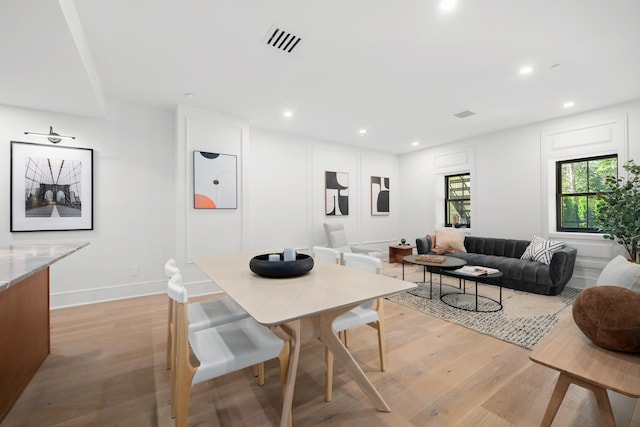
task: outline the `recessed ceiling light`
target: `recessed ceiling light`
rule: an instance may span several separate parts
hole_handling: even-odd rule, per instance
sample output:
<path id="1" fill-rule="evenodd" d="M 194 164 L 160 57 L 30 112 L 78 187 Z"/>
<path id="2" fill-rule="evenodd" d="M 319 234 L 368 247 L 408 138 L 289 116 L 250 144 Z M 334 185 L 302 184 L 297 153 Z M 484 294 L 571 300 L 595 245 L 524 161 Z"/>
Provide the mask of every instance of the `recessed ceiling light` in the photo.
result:
<path id="1" fill-rule="evenodd" d="M 573 101 L 568 101 L 563 104 L 563 108 L 570 108 L 574 106 L 575 104 L 575 102 Z"/>
<path id="2" fill-rule="evenodd" d="M 531 66 L 522 66 L 524 67 L 520 68 L 519 73 L 522 75 L 528 75 L 532 73 L 533 71 L 533 67 Z"/>
<path id="3" fill-rule="evenodd" d="M 188 93 L 190 92 L 186 93 L 185 94 L 184 93 L 185 97 L 189 98 L 193 98 L 194 96 L 194 94 L 192 93 Z"/>
<path id="4" fill-rule="evenodd" d="M 439 8 L 443 13 L 447 13 L 451 12 L 456 8 L 457 4 L 457 0 L 441 0 L 439 4 Z"/>
<path id="5" fill-rule="evenodd" d="M 553 65 L 549 68 L 554 71 L 558 70 L 563 67 L 563 64 L 559 63 Z"/>
<path id="6" fill-rule="evenodd" d="M 366 129 L 360 129 L 359 132 L 360 135 L 362 136 L 366 135 L 367 131 Z"/>
<path id="7" fill-rule="evenodd" d="M 289 110 L 285 110 L 283 114 L 285 118 L 291 118 L 293 116 L 293 112 Z"/>
<path id="8" fill-rule="evenodd" d="M 412 144 L 412 146 L 418 146 L 419 144 L 419 142 L 417 141 L 413 141 Z"/>

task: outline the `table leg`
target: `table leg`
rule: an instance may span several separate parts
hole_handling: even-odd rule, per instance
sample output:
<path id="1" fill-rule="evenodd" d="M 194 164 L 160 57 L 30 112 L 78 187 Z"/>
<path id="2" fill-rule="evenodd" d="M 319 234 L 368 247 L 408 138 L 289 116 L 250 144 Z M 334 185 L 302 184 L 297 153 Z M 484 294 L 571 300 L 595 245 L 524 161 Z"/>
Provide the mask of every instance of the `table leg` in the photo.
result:
<path id="1" fill-rule="evenodd" d="M 478 310 L 478 282 L 476 279 L 475 284 L 475 307 L 476 313 Z"/>
<path id="2" fill-rule="evenodd" d="M 570 384 L 574 384 L 587 389 L 594 393 L 602 422 L 603 427 L 616 427 L 615 420 L 606 388 L 595 385 L 565 373 L 560 373 L 545 414 L 541 423 L 541 427 L 547 427 L 551 425 Z"/>
<path id="3" fill-rule="evenodd" d="M 544 415 L 541 423 L 541 427 L 550 427 L 555 416 L 556 415 L 562 401 L 571 382 L 570 378 L 565 374 L 561 373 L 557 381 L 548 405 Z"/>
<path id="4" fill-rule="evenodd" d="M 292 425 L 292 404 L 295 387 L 295 383 L 297 372 L 301 342 L 300 325 L 300 320 L 296 320 L 280 326 L 289 336 L 291 347 L 290 349 L 289 364 L 286 376 L 286 382 L 282 410 L 280 427 L 288 427 Z"/>
<path id="5" fill-rule="evenodd" d="M 335 359 L 339 360 L 344 365 L 346 369 L 352 376 L 361 389 L 369 398 L 374 404 L 379 411 L 386 412 L 391 412 L 389 407 L 349 352 L 338 338 L 332 328 L 332 324 L 334 316 L 330 319 L 323 319 L 320 323 L 320 339 L 329 349 L 333 354 Z"/>

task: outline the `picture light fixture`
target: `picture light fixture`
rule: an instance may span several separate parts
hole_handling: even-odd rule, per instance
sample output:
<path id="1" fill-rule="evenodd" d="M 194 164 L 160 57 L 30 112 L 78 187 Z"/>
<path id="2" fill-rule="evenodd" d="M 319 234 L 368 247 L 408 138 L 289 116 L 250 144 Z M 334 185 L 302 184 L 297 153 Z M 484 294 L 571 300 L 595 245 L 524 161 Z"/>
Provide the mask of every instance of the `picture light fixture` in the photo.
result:
<path id="1" fill-rule="evenodd" d="M 26 132 L 24 133 L 27 135 L 33 135 L 47 137 L 47 139 L 51 142 L 55 144 L 59 143 L 62 139 L 75 139 L 75 137 L 73 136 L 66 136 L 60 135 L 57 133 L 53 132 L 52 126 L 50 126 L 50 130 L 48 134 L 44 133 Z"/>

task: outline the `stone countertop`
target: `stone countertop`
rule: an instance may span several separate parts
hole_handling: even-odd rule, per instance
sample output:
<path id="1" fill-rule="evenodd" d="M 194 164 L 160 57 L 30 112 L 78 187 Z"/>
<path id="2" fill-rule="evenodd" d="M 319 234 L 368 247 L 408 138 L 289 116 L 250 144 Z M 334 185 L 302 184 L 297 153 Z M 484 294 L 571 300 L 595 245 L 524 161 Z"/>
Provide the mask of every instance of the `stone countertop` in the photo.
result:
<path id="1" fill-rule="evenodd" d="M 39 244 L 21 244 L 11 245 L 7 247 L 0 247 L 0 292 L 1 292 L 18 283 L 27 277 L 47 267 L 70 254 L 88 245 L 88 241 L 79 243 Z"/>

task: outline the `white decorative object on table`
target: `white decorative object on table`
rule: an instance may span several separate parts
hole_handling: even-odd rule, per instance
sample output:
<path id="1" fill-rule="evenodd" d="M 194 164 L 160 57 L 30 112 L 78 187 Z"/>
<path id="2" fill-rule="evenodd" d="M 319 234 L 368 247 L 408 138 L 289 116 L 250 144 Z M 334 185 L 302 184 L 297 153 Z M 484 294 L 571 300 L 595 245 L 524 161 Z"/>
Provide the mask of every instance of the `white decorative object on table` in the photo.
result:
<path id="1" fill-rule="evenodd" d="M 284 261 L 295 261 L 296 259 L 296 252 L 294 248 L 285 248 L 283 253 Z"/>

